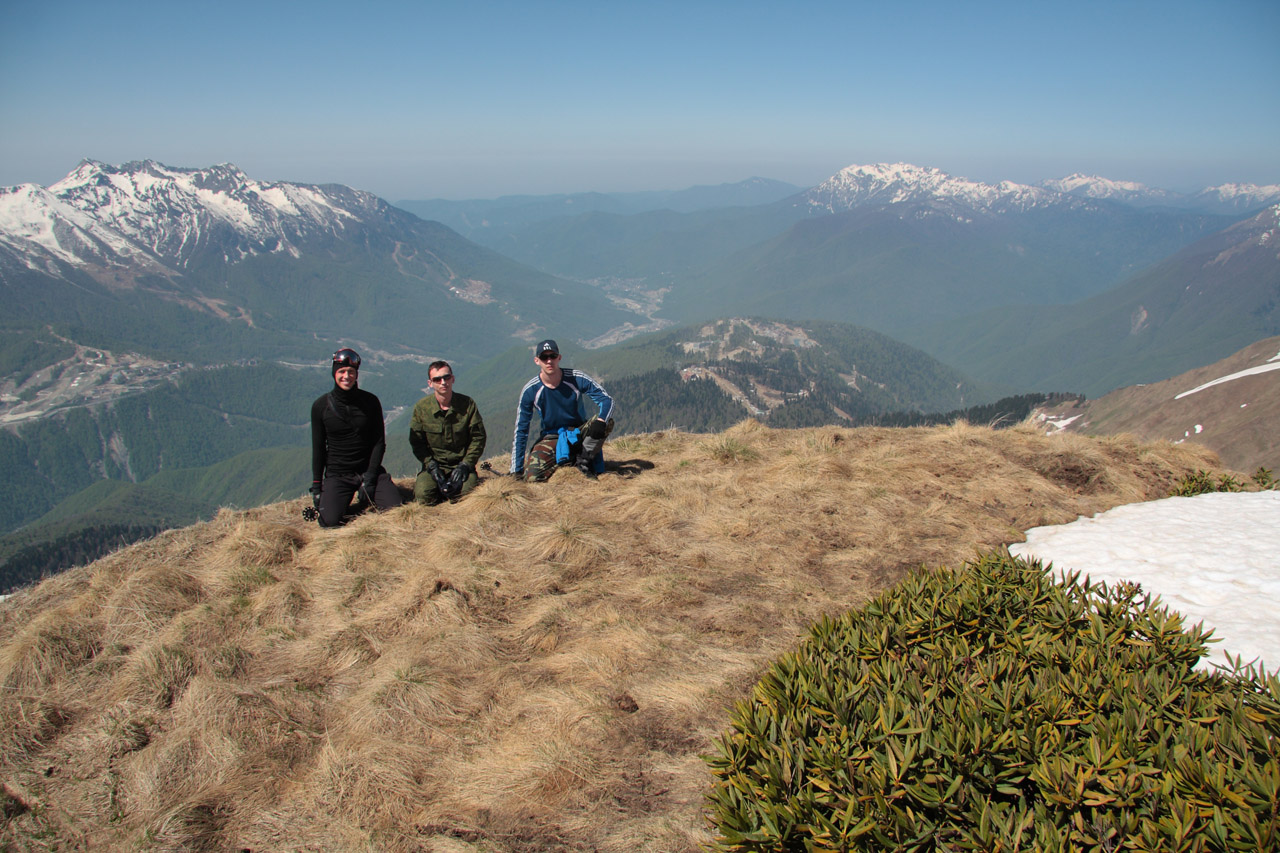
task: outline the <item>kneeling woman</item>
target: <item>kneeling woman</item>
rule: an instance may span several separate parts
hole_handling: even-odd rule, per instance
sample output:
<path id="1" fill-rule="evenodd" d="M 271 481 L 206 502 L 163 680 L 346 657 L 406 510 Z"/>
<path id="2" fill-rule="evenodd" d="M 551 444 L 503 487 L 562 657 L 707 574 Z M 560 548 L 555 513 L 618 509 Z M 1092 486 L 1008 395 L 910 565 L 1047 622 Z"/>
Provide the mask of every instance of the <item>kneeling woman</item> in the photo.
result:
<path id="1" fill-rule="evenodd" d="M 312 457 L 313 481 L 310 491 L 322 527 L 331 527 L 341 524 L 353 495 L 359 494 L 360 504 L 383 510 L 400 506 L 402 501 L 399 491 L 381 465 L 385 449 L 385 430 L 382 408 L 378 397 L 358 387 L 359 354 L 345 347 L 332 355 L 333 389 L 316 400 L 311 409 Z"/>

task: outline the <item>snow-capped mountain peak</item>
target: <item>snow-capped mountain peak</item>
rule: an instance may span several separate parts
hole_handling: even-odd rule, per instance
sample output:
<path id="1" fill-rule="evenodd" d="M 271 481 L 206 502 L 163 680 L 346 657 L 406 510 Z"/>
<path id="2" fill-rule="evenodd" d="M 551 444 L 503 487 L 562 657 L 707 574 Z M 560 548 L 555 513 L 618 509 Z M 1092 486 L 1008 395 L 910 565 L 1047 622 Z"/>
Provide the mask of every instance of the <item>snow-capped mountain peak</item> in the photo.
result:
<path id="1" fill-rule="evenodd" d="M 339 229 L 358 216 L 351 208 L 376 207 L 375 197 L 342 188 L 343 199 L 313 186 L 285 183 L 264 183 L 251 179 L 231 163 L 200 169 L 173 168 L 148 160 L 115 167 L 86 160 L 65 178 L 49 187 L 49 192 L 68 205 L 81 210 L 147 248 L 158 257 L 179 267 L 186 265 L 195 253 L 217 241 L 230 259 L 268 252 L 286 251 L 296 255 L 296 237 L 313 231 Z"/>
<path id="2" fill-rule="evenodd" d="M 1194 202 L 1206 206 L 1213 206 L 1232 211 L 1244 211 L 1280 203 L 1280 185 L 1260 185 L 1249 183 L 1229 183 L 1214 187 L 1207 187 L 1192 197 Z"/>
<path id="3" fill-rule="evenodd" d="M 1076 173 L 1062 179 L 1042 181 L 1040 186 L 1059 192 L 1083 198 L 1115 201 L 1138 207 L 1162 206 L 1192 209 L 1210 213 L 1228 214 L 1248 212 L 1280 202 L 1280 185 L 1263 185 L 1234 183 L 1206 188 L 1191 196 L 1130 181 L 1122 181 Z"/>
<path id="4" fill-rule="evenodd" d="M 848 166 L 804 195 L 813 212 L 841 212 L 868 205 L 885 205 L 910 203 L 926 203 L 932 206 L 950 208 L 955 215 L 974 212 L 992 213 L 1013 209 L 1019 210 L 1060 199 L 1059 194 L 1050 190 L 1006 181 L 992 185 L 952 176 L 939 169 L 903 163 L 883 164 Z"/>
<path id="5" fill-rule="evenodd" d="M 1127 203 L 1152 204 L 1169 202 L 1175 195 L 1164 190 L 1149 187 L 1139 182 L 1113 180 L 1099 176 L 1074 173 L 1065 178 L 1040 182 L 1040 186 L 1062 193 L 1093 199 L 1106 199 L 1120 201 Z"/>
<path id="6" fill-rule="evenodd" d="M 0 243 L 27 267 L 59 276 L 56 261 L 76 266 L 89 263 L 105 268 L 116 266 L 135 267 L 145 271 L 159 271 L 164 268 L 146 251 L 118 231 L 89 214 L 67 203 L 38 184 L 25 184 L 0 189 Z"/>
<path id="7" fill-rule="evenodd" d="M 1225 215 L 1254 211 L 1280 202 L 1280 185 L 1226 184 L 1188 196 L 1136 182 L 1075 173 L 1061 179 L 1044 181 L 1034 186 L 1008 181 L 990 184 L 953 176 L 939 169 L 903 163 L 850 165 L 804 195 L 805 203 L 814 214 L 836 213 L 870 205 L 913 204 L 927 211 L 938 212 L 963 220 L 978 214 L 996 215 L 1052 205 L 1076 208 L 1102 202 L 1117 202 L 1136 207 L 1178 207 Z"/>
<path id="8" fill-rule="evenodd" d="M 170 277 L 201 263 L 237 263 L 252 256 L 285 253 L 298 258 L 304 250 L 351 234 L 351 228 L 371 225 L 377 229 L 398 217 L 393 208 L 374 195 L 338 185 L 321 186 L 253 180 L 232 163 L 197 169 L 170 167 L 152 160 L 130 162 L 117 167 L 86 159 L 64 178 L 45 189 L 33 184 L 0 189 L 0 267 L 36 269 L 63 278 L 68 264 L 112 287 L 127 286 L 135 273 L 144 272 Z"/>

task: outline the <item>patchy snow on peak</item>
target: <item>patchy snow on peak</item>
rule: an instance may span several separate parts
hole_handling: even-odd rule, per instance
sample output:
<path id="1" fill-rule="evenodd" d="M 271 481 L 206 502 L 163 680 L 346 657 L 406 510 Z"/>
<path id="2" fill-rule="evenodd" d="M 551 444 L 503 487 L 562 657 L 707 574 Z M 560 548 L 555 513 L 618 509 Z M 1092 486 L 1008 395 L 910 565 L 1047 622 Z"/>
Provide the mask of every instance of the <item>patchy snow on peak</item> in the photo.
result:
<path id="1" fill-rule="evenodd" d="M 1129 203 L 1158 203 L 1171 202 L 1176 199 L 1176 195 L 1165 190 L 1149 187 L 1139 182 L 1114 180 L 1095 175 L 1090 176 L 1079 173 L 1073 173 L 1065 178 L 1040 182 L 1040 186 L 1051 190 L 1084 198 L 1114 200 Z"/>
<path id="2" fill-rule="evenodd" d="M 886 205 L 906 203 L 926 203 L 947 208 L 954 214 L 976 211 L 994 213 L 1012 209 L 1023 210 L 1036 205 L 1058 201 L 1063 197 L 1055 191 L 1006 181 L 994 186 L 952 176 L 936 168 L 896 163 L 849 166 L 805 194 L 805 199 L 811 210 L 835 213 L 869 205 Z"/>
<path id="3" fill-rule="evenodd" d="M 1229 183 L 1218 186 L 1205 188 L 1199 195 L 1206 196 L 1212 196 L 1220 200 L 1226 200 L 1238 198 L 1259 199 L 1280 199 L 1280 185 L 1268 185 L 1262 186 L 1250 183 Z"/>
<path id="4" fill-rule="evenodd" d="M 1280 204 L 1280 185 L 1259 185 L 1248 183 L 1230 183 L 1212 187 L 1208 187 L 1193 196 L 1192 200 L 1197 206 L 1218 212 L 1245 212 L 1259 208 Z"/>
<path id="5" fill-rule="evenodd" d="M 1117 181 L 1097 176 L 1088 176 L 1081 173 L 1074 173 L 1062 179 L 1044 181 L 1040 185 L 1062 192 L 1079 192 L 1090 196 L 1105 197 L 1110 193 L 1117 191 L 1132 192 L 1139 192 L 1147 189 L 1143 184 L 1125 181 Z"/>
<path id="6" fill-rule="evenodd" d="M 65 202 L 49 191 L 35 184 L 24 184 L 14 187 L 0 189 L 0 243 L 11 249 L 29 268 L 42 270 L 56 276 L 60 275 L 55 265 L 48 263 L 52 259 L 73 265 L 92 263 L 102 266 L 131 265 L 160 269 L 159 265 L 147 252 L 114 229 L 87 213 Z"/>
<path id="7" fill-rule="evenodd" d="M 309 234 L 342 230 L 348 223 L 360 220 L 360 211 L 375 210 L 380 203 L 374 196 L 340 187 L 327 190 L 318 187 L 280 182 L 267 184 L 250 178 L 234 164 L 220 164 L 202 169 L 174 168 L 151 160 L 130 162 L 118 167 L 85 160 L 65 178 L 49 187 L 51 194 L 145 246 L 160 257 L 185 265 L 199 249 L 216 245 L 228 258 L 283 251 L 297 256 L 296 242 Z"/>

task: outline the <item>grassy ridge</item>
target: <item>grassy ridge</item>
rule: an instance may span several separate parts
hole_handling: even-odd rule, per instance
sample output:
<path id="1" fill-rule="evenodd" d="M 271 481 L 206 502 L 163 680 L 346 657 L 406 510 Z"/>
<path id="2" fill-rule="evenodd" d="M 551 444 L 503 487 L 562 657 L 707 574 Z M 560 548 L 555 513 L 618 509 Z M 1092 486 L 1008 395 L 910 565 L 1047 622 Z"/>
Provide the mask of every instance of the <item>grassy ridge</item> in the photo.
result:
<path id="1" fill-rule="evenodd" d="M 817 619 L 865 603 L 919 565 L 950 565 L 1021 538 L 1023 530 L 1166 494 L 1180 477 L 1212 464 L 1196 447 L 973 427 L 771 430 L 749 420 L 718 434 L 650 433 L 614 440 L 613 468 L 593 482 L 569 468 L 537 485 L 491 477 L 458 505 L 402 508 L 326 532 L 298 517 L 304 499 L 239 511 L 132 546 L 0 602 L 0 773 L 6 781 L 0 846 L 65 846 L 86 835 L 105 848 L 521 851 L 580 850 L 693 852 L 711 839 L 701 801 L 709 779 L 701 757 L 770 662 L 792 648 Z"/>

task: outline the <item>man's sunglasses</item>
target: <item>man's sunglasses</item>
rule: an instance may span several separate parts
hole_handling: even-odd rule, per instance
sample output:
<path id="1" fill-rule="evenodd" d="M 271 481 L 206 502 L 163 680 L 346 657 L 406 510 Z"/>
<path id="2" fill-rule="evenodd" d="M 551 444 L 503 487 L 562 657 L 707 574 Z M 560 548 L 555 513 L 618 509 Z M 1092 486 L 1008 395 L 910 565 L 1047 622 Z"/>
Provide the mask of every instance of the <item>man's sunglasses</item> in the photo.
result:
<path id="1" fill-rule="evenodd" d="M 552 361 L 560 357 L 560 353 L 544 353 L 538 356 L 539 360 L 546 362 Z"/>
<path id="2" fill-rule="evenodd" d="M 454 375 L 452 373 L 435 376 L 437 377 L 431 377 L 430 381 L 435 382 L 442 382 L 451 381 L 454 379 Z"/>

